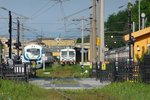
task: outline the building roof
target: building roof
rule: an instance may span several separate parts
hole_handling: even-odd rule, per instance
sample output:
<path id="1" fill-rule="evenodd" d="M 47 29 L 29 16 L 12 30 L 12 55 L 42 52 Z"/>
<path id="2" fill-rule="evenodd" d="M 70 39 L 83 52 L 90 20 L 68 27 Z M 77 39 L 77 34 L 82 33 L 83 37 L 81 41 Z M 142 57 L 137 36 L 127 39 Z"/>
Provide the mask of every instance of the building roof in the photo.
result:
<path id="1" fill-rule="evenodd" d="M 135 38 L 145 35 L 149 33 L 150 33 L 150 27 L 145 28 L 143 29 L 132 33 L 132 36 Z M 128 41 L 129 39 L 129 34 L 128 34 L 124 36 L 125 41 Z"/>

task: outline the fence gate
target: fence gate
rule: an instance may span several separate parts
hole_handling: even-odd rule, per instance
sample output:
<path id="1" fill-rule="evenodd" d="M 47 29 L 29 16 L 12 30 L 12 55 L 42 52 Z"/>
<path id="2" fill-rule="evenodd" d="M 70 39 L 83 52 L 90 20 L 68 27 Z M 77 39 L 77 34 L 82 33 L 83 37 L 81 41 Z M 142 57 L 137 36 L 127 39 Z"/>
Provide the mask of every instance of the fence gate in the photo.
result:
<path id="1" fill-rule="evenodd" d="M 141 71 L 142 77 L 143 82 L 148 83 L 150 83 L 150 55 L 145 55 L 144 58 L 144 62 L 141 67 Z"/>
<path id="2" fill-rule="evenodd" d="M 4 65 L 0 65 L 0 77 L 4 79 L 18 80 L 22 80 L 27 81 L 28 77 L 28 75 L 27 68 L 25 64 L 15 64 L 17 65 L 10 66 Z"/>
<path id="3" fill-rule="evenodd" d="M 132 62 L 129 63 L 127 59 L 119 59 L 118 61 L 112 60 L 114 61 L 110 61 L 109 65 L 108 63 L 109 69 L 110 67 L 112 72 L 111 76 L 111 80 L 114 81 L 120 81 L 118 82 L 127 81 L 138 81 L 139 77 L 139 65 Z"/>

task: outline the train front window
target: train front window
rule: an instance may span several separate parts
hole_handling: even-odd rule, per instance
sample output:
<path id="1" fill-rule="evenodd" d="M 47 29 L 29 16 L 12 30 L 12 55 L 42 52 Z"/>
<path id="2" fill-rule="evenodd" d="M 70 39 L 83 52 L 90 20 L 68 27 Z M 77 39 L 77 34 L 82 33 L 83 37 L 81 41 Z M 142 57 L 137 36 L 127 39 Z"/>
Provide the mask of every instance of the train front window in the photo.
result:
<path id="1" fill-rule="evenodd" d="M 62 56 L 67 56 L 67 52 L 66 51 L 62 51 Z"/>
<path id="2" fill-rule="evenodd" d="M 40 49 L 29 49 L 26 51 L 34 55 L 39 55 L 40 53 Z"/>
<path id="3" fill-rule="evenodd" d="M 73 51 L 69 51 L 69 55 L 72 56 L 76 55 L 75 54 L 75 52 Z"/>

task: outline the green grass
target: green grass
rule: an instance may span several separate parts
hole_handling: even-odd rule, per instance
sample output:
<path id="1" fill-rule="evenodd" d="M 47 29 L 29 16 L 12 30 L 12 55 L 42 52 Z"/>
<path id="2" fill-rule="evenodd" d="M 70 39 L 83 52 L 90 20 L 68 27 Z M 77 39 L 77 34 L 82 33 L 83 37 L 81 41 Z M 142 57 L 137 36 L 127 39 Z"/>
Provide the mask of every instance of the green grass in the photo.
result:
<path id="1" fill-rule="evenodd" d="M 82 73 L 81 66 L 79 65 L 70 65 L 72 66 L 67 65 L 63 66 L 59 65 L 54 65 L 51 67 L 46 67 L 46 69 L 47 70 L 43 71 L 43 69 L 40 69 L 35 72 L 37 72 L 37 76 L 39 77 L 50 78 L 74 78 L 72 77 L 77 78 L 85 78 L 90 77 L 90 75 L 89 70 L 90 72 L 89 66 L 85 66 L 84 68 L 84 72 L 86 70 L 88 70 L 88 73 Z M 44 72 L 49 72 L 51 73 L 49 74 L 44 74 Z"/>
<path id="2" fill-rule="evenodd" d="M 88 90 L 90 89 L 84 90 L 66 90 L 65 92 L 67 95 L 75 100 L 88 100 L 86 99 L 91 100 L 150 100 L 150 85 L 141 83 L 130 83 L 127 82 L 123 83 L 114 83 L 105 87 L 100 89 L 101 88 L 94 89 Z"/>
<path id="3" fill-rule="evenodd" d="M 62 96 L 65 95 L 73 100 L 150 100 L 150 86 L 149 84 L 139 83 L 123 82 L 125 83 L 113 83 L 103 88 L 88 89 L 72 90 L 53 90 L 55 89 L 46 90 L 30 84 L 26 83 L 15 82 L 3 80 L 0 80 L 0 100 L 65 100 L 67 99 Z"/>
<path id="4" fill-rule="evenodd" d="M 108 92 L 116 98 L 118 98 L 118 100 L 150 100 L 150 94 L 149 96 L 150 92 L 150 85 L 148 84 L 140 83 L 136 83 L 126 82 L 124 83 L 114 83 L 102 89 L 101 91 L 103 91 L 103 93 L 108 93 Z"/>
<path id="5" fill-rule="evenodd" d="M 30 84 L 26 83 L 16 82 L 5 80 L 0 80 L 0 100 L 53 100 L 53 98 L 57 97 L 58 99 L 58 100 L 62 98 L 62 96 L 55 91 L 53 90 L 47 90 L 40 88 L 36 86 L 34 86 Z"/>

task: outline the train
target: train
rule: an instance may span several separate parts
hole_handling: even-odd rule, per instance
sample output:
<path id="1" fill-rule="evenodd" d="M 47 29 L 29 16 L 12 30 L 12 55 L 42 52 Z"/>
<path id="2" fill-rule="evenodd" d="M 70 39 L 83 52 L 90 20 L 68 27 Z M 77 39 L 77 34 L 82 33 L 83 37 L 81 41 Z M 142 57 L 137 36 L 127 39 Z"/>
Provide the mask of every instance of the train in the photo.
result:
<path id="1" fill-rule="evenodd" d="M 24 47 L 24 51 L 22 57 L 22 63 L 29 64 L 32 62 L 30 61 L 36 61 L 36 68 L 38 68 L 42 67 L 43 60 L 42 59 L 43 55 L 42 57 L 42 46 L 35 44 L 30 44 Z"/>
<path id="2" fill-rule="evenodd" d="M 28 64 L 32 62 L 33 61 L 37 62 L 36 63 L 36 68 L 41 68 L 43 65 L 43 63 L 48 64 L 50 64 L 54 62 L 54 58 L 53 58 L 51 50 L 50 52 L 49 49 L 45 47 L 40 46 L 42 45 L 34 44 L 30 44 L 24 47 L 24 51 L 22 57 L 22 63 L 27 63 Z"/>
<path id="3" fill-rule="evenodd" d="M 111 50 L 105 52 L 105 60 L 107 61 L 111 61 L 109 60 L 114 61 L 127 60 L 128 60 L 129 56 L 129 47 L 125 46 L 123 47 L 122 47 Z"/>
<path id="4" fill-rule="evenodd" d="M 42 49 L 42 53 L 45 59 L 45 63 L 46 65 L 50 65 L 54 63 L 55 61 L 54 57 L 53 57 L 51 49 L 46 47 L 43 47 Z"/>
<path id="5" fill-rule="evenodd" d="M 64 65 L 67 64 L 76 64 L 76 53 L 75 49 L 67 48 L 65 49 L 61 49 L 60 52 L 60 64 Z"/>

